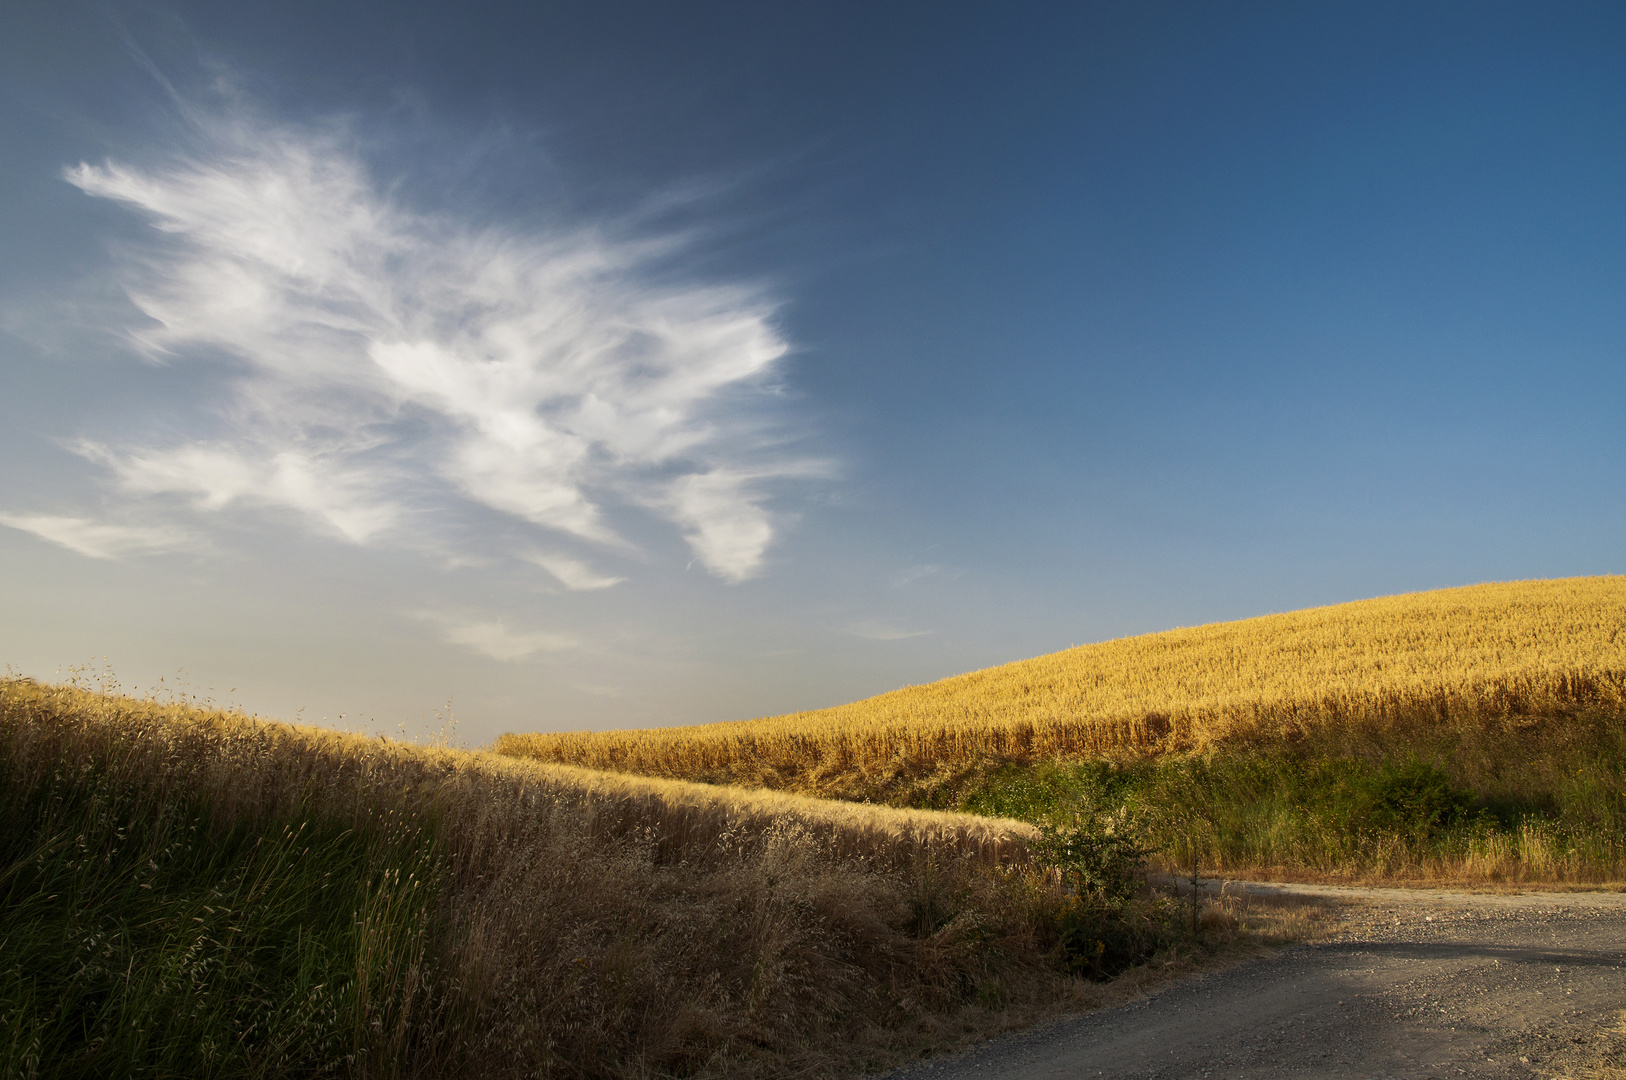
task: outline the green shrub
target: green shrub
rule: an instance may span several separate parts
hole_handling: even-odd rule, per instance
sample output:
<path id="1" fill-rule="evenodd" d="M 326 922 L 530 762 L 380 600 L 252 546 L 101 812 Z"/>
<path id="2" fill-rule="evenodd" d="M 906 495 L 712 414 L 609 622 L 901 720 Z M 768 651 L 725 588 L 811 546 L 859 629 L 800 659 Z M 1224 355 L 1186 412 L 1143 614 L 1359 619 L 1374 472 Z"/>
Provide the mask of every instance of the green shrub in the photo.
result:
<path id="1" fill-rule="evenodd" d="M 1123 829 L 1116 829 L 1098 817 L 1082 815 L 1069 827 L 1041 826 L 1041 838 L 1029 846 L 1036 863 L 1057 873 L 1072 894 L 1109 906 L 1121 906 L 1144 886 L 1144 860 L 1151 852 L 1138 837 Z"/>
<path id="2" fill-rule="evenodd" d="M 1029 847 L 1035 862 L 1043 871 L 1057 875 L 1063 886 L 1063 900 L 1048 915 L 1054 938 L 1052 956 L 1064 972 L 1098 981 L 1108 979 L 1151 957 L 1169 935 L 1159 902 L 1146 894 L 1145 859 L 1151 852 L 1123 820 L 1112 821 L 1086 809 L 1079 810 L 1068 826 L 1042 825 L 1040 839 Z"/>

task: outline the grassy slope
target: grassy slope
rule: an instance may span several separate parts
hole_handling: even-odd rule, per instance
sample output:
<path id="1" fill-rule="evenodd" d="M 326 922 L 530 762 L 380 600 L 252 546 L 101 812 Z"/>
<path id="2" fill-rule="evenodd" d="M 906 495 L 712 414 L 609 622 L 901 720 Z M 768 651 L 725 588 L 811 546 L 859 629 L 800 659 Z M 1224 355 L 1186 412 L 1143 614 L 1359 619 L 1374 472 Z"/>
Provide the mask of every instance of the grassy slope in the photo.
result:
<path id="1" fill-rule="evenodd" d="M 842 1075 L 1090 1002 L 1094 990 L 1057 968 L 1103 975 L 1141 958 L 1195 948 L 1160 901 L 1082 907 L 1044 876 L 1021 870 L 1031 829 L 1011 821 L 835 804 L 793 796 L 619 777 L 483 754 L 424 748 L 19 680 L 1 680 L 0 709 L 0 1071 L 7 1076 L 491 1076 Z M 1209 942 L 1236 926 L 1211 912 Z"/>
<path id="2" fill-rule="evenodd" d="M 1248 872 L 1594 880 L 1620 876 L 1626 791 L 1626 576 L 1476 586 L 1401 596 L 1111 641 L 981 671 L 832 709 L 741 723 L 601 734 L 504 736 L 499 752 L 657 775 L 761 785 L 845 798 L 1002 812 L 1042 822 L 1081 808 L 1135 818 L 1173 859 L 1187 861 L 1194 850 L 1213 864 Z"/>

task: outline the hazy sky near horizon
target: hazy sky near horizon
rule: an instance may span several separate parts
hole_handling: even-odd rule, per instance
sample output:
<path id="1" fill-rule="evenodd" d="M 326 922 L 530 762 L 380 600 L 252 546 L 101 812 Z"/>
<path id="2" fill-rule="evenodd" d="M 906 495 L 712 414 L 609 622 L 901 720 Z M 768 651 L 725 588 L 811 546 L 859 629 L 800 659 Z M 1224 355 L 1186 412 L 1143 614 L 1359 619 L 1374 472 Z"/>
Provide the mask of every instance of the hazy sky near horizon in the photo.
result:
<path id="1" fill-rule="evenodd" d="M 86 3 L 28 1 L 0 13 L 0 664 L 40 678 L 107 662 L 126 686 L 174 685 L 266 714 L 420 732 L 448 701 L 472 744 L 507 730 L 568 730 L 736 719 L 830 705 L 1091 640 L 1481 580 L 1626 572 L 1626 13 L 1616 4 L 948 4 Z"/>

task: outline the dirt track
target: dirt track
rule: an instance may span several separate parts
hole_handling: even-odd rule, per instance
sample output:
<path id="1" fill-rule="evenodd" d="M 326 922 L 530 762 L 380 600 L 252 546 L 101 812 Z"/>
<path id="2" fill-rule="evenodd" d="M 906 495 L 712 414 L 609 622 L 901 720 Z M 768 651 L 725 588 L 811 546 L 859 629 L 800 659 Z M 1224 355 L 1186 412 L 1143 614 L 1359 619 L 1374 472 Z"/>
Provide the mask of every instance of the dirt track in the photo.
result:
<path id="1" fill-rule="evenodd" d="M 1360 889 L 1227 883 L 1227 891 L 1310 894 L 1342 899 L 1353 906 L 1339 934 L 1228 969 L 1171 984 L 1147 998 L 991 1041 L 960 1057 L 918 1064 L 888 1075 L 888 1080 L 1039 1080 L 1102 1077 L 1589 1077 L 1626 1075 L 1626 1034 L 1621 1025 L 1626 1002 L 1626 893 L 1477 894 L 1434 890 Z"/>

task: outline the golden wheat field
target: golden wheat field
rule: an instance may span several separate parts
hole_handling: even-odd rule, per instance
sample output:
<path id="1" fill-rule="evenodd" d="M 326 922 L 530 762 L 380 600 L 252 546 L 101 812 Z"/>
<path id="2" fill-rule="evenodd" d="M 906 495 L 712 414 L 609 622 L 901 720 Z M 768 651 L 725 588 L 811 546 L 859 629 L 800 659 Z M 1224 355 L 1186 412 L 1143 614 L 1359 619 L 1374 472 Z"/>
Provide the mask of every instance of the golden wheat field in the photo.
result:
<path id="1" fill-rule="evenodd" d="M 1381 730 L 1434 725 L 1478 725 L 1509 718 L 1626 707 L 1626 575 L 1476 585 L 1410 594 L 1144 635 L 1089 645 L 900 690 L 844 706 L 755 720 L 676 728 L 591 733 L 503 735 L 494 748 L 503 754 L 647 775 L 736 779 L 778 787 L 819 790 L 843 772 L 879 776 L 920 773 L 970 762 L 1157 755 L 1320 738 L 1343 729 Z"/>
<path id="2" fill-rule="evenodd" d="M 124 748 L 130 784 L 184 776 L 188 789 L 208 793 L 213 805 L 231 817 L 260 818 L 294 805 L 353 810 L 359 800 L 380 810 L 407 805 L 496 835 L 522 833 L 539 807 L 566 808 L 580 817 L 580 840 L 612 842 L 636 835 L 663 857 L 692 860 L 754 844 L 753 838 L 788 829 L 813 840 L 825 854 L 878 867 L 907 866 L 924 854 L 967 856 L 989 863 L 1021 862 L 1034 829 L 1025 823 L 981 816 L 850 804 L 784 793 L 613 774 L 583 768 L 520 760 L 488 752 L 423 746 L 313 726 L 265 720 L 178 703 L 166 704 L 19 679 L 0 679 L 0 712 L 5 719 L 34 718 L 34 723 L 8 730 L 12 761 L 88 758 L 97 745 L 116 739 Z"/>

